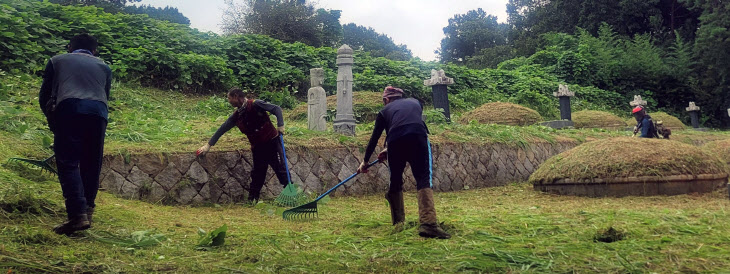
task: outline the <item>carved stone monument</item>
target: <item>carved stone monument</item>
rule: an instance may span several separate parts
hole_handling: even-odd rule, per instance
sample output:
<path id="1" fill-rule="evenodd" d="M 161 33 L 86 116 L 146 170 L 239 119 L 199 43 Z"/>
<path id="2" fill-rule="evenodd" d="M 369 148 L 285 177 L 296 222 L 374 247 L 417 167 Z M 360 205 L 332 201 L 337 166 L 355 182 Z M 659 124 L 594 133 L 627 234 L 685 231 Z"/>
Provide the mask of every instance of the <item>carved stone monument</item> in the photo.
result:
<path id="1" fill-rule="evenodd" d="M 326 94 L 325 90 L 321 87 L 324 82 L 324 70 L 321 68 L 314 68 L 310 70 L 311 87 L 308 91 L 308 127 L 310 130 L 321 131 L 326 131 L 327 125 L 325 118 L 327 113 Z"/>
<path id="2" fill-rule="evenodd" d="M 337 87 L 337 102 L 336 115 L 333 127 L 335 132 L 346 135 L 353 136 L 355 135 L 355 130 L 356 120 L 354 119 L 353 106 L 353 98 L 352 89 L 353 81 L 352 66 L 354 62 L 352 54 L 353 50 L 347 45 L 342 45 L 337 52 L 338 54 L 336 64 L 338 66 Z"/>
<path id="3" fill-rule="evenodd" d="M 630 106 L 634 107 L 639 106 L 641 106 L 646 107 L 647 103 L 644 99 L 643 101 L 640 95 L 635 95 L 634 98 L 634 100 L 630 102 Z"/>
<path id="4" fill-rule="evenodd" d="M 686 111 L 690 113 L 691 123 L 691 124 L 694 129 L 698 129 L 699 127 L 699 115 L 700 107 L 696 106 L 694 102 L 689 102 L 689 106 L 687 108 L 686 106 Z"/>
<path id="5" fill-rule="evenodd" d="M 572 121 L 571 116 L 571 112 L 570 97 L 574 97 L 575 93 L 570 91 L 566 85 L 560 84 L 558 91 L 553 93 L 554 96 L 559 98 L 561 118 L 561 120 L 567 120 Z"/>
<path id="6" fill-rule="evenodd" d="M 424 85 L 431 86 L 432 90 L 432 96 L 434 107 L 437 109 L 442 109 L 447 121 L 450 122 L 450 113 L 448 95 L 447 86 L 454 83 L 453 78 L 446 77 L 443 70 L 431 70 L 431 78 L 424 81 Z"/>

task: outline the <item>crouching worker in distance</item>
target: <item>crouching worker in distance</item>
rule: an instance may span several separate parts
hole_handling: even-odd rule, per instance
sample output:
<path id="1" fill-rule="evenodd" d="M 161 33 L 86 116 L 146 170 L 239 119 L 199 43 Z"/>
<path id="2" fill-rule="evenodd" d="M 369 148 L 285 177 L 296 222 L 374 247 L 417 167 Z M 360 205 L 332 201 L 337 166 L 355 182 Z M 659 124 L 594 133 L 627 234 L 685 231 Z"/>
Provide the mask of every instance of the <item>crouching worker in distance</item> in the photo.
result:
<path id="1" fill-rule="evenodd" d="M 378 114 L 375 123 L 373 132 L 365 152 L 365 157 L 358 170 L 361 174 L 367 172 L 367 164 L 383 131 L 386 130 L 386 148 L 377 157 L 382 160 L 388 159 L 390 170 L 390 183 L 386 198 L 390 205 L 392 221 L 394 225 L 405 222 L 405 218 L 403 194 L 403 174 L 406 163 L 410 163 L 417 185 L 417 192 L 419 212 L 419 235 L 423 237 L 446 239 L 451 237 L 448 233 L 441 229 L 438 224 L 434 205 L 432 185 L 432 162 L 430 144 L 427 136 L 428 130 L 422 118 L 422 107 L 419 101 L 413 98 L 403 99 L 404 94 L 401 89 L 390 87 L 385 88 L 382 98 L 385 106 Z"/>
<path id="2" fill-rule="evenodd" d="M 271 166 L 280 183 L 285 186 L 288 182 L 283 153 L 283 149 L 278 136 L 284 133 L 284 123 L 282 110 L 279 106 L 268 103 L 264 101 L 251 99 L 240 88 L 231 88 L 228 93 L 228 101 L 236 109 L 230 117 L 224 122 L 207 143 L 196 151 L 197 155 L 201 156 L 206 154 L 222 135 L 234 127 L 238 127 L 241 132 L 247 136 L 251 146 L 253 161 L 253 168 L 251 172 L 251 181 L 248 191 L 248 201 L 255 204 L 259 200 L 260 192 L 264 184 L 268 167 Z M 269 117 L 269 112 L 277 117 L 277 128 L 273 125 Z"/>

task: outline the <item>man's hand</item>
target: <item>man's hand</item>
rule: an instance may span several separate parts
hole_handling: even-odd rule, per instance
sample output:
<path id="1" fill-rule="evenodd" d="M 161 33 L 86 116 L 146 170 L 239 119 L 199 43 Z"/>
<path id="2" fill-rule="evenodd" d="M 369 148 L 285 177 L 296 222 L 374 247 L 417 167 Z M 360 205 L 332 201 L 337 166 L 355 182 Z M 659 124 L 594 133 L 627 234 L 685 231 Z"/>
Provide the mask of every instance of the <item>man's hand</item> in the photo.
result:
<path id="1" fill-rule="evenodd" d="M 368 171 L 368 164 L 366 162 L 362 162 L 359 167 L 357 171 L 359 173 L 367 173 Z"/>
<path id="2" fill-rule="evenodd" d="M 388 153 L 387 147 L 386 149 L 385 149 L 379 153 L 377 157 L 380 162 L 384 162 L 387 161 Z"/>
<path id="3" fill-rule="evenodd" d="M 210 150 L 210 146 L 209 144 L 205 144 L 205 145 L 199 148 L 196 152 L 196 156 L 203 156 Z"/>
<path id="4" fill-rule="evenodd" d="M 279 126 L 278 128 L 277 126 L 277 130 L 282 136 L 285 132 L 285 130 L 284 126 Z"/>

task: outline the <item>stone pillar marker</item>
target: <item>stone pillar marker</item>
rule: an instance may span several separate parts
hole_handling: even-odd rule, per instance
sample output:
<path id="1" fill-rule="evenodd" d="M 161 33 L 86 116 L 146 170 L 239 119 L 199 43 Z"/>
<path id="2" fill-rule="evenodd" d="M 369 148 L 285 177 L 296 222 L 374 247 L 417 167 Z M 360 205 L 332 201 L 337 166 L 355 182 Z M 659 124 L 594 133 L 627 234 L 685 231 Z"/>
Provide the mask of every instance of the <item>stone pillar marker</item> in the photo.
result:
<path id="1" fill-rule="evenodd" d="M 575 92 L 569 91 L 568 87 L 560 83 L 558 91 L 553 93 L 554 96 L 559 98 L 561 120 L 565 120 L 572 121 L 571 115 L 571 111 L 570 98 L 575 96 Z"/>
<path id="2" fill-rule="evenodd" d="M 634 107 L 639 106 L 643 106 L 644 108 L 647 104 L 647 103 L 644 99 L 643 101 L 640 95 L 635 95 L 634 98 L 634 100 L 630 102 L 630 106 Z"/>
<path id="3" fill-rule="evenodd" d="M 700 107 L 696 106 L 694 102 L 689 102 L 689 106 L 687 108 L 686 106 L 686 111 L 690 113 L 690 115 L 692 127 L 696 129 L 699 128 L 699 115 Z"/>
<path id="4" fill-rule="evenodd" d="M 451 123 L 447 86 L 453 84 L 454 84 L 453 78 L 446 77 L 444 70 L 431 70 L 431 78 L 423 81 L 425 86 L 431 86 L 432 90 L 432 96 L 434 107 L 438 109 L 442 109 L 447 121 Z"/>
<path id="5" fill-rule="evenodd" d="M 308 129 L 316 131 L 326 131 L 327 125 L 325 118 L 327 110 L 326 97 L 326 92 L 321 86 L 324 82 L 324 70 L 321 68 L 314 68 L 310 70 L 311 87 L 308 91 Z"/>
<path id="6" fill-rule="evenodd" d="M 352 66 L 354 62 L 352 54 L 353 50 L 346 44 L 340 47 L 337 52 L 338 54 L 336 64 L 338 66 L 337 87 L 337 102 L 336 115 L 333 127 L 335 132 L 345 135 L 354 136 L 355 134 L 355 130 L 356 120 L 354 119 L 352 86 L 353 82 Z"/>

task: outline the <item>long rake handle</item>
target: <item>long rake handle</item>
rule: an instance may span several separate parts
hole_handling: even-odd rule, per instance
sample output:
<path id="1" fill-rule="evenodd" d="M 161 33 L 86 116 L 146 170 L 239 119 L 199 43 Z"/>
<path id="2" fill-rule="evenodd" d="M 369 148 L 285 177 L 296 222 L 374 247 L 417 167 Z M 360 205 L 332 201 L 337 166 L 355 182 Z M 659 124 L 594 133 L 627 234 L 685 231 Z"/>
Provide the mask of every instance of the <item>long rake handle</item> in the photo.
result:
<path id="1" fill-rule="evenodd" d="M 359 173 L 360 172 L 356 172 L 341 182 L 336 185 L 332 188 L 328 190 L 328 191 L 321 195 L 313 201 L 316 202 L 318 201 L 339 187 L 358 175 Z M 367 168 L 369 168 L 379 162 L 379 160 L 375 160 L 367 165 Z"/>
<path id="2" fill-rule="evenodd" d="M 283 134 L 280 133 L 279 135 L 280 137 L 283 155 L 285 167 L 286 170 L 288 183 L 292 183 L 291 181 L 290 172 L 288 168 L 287 158 L 286 155 L 283 137 Z"/>

